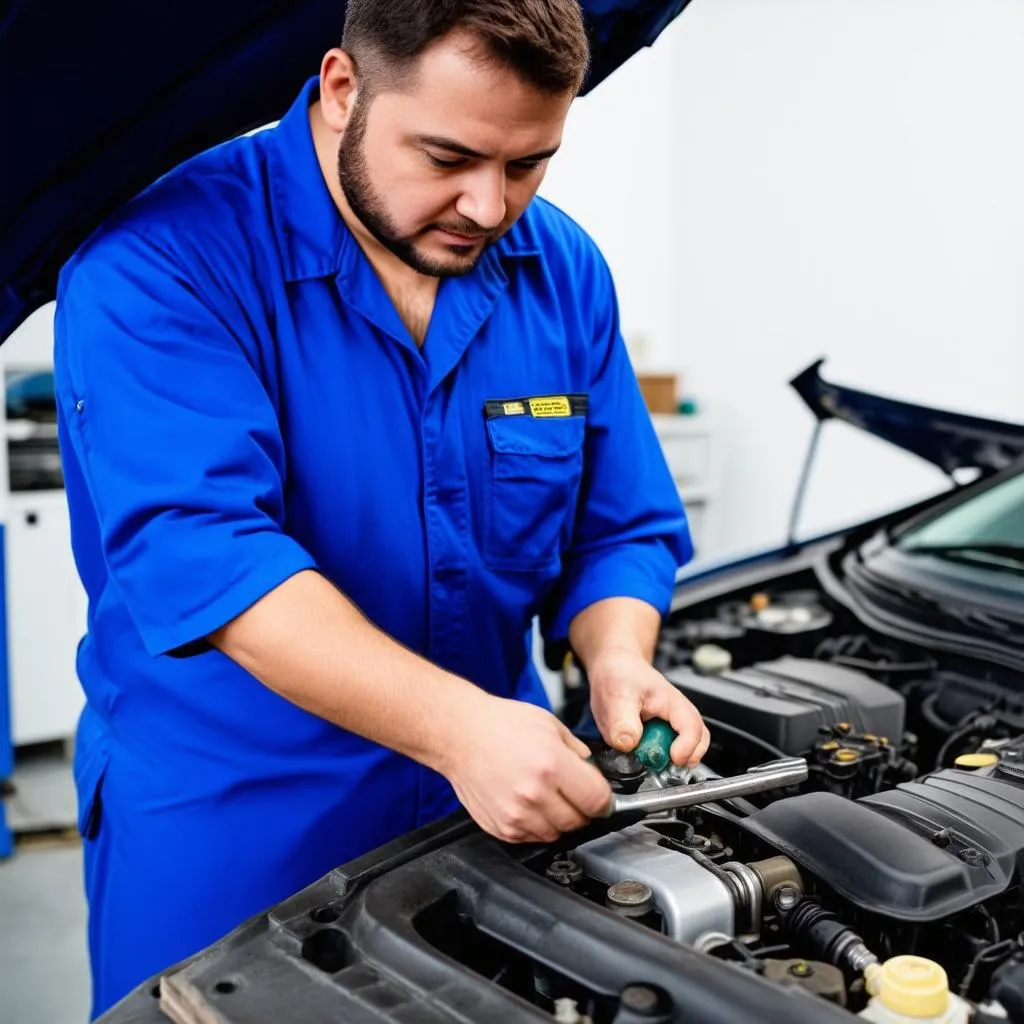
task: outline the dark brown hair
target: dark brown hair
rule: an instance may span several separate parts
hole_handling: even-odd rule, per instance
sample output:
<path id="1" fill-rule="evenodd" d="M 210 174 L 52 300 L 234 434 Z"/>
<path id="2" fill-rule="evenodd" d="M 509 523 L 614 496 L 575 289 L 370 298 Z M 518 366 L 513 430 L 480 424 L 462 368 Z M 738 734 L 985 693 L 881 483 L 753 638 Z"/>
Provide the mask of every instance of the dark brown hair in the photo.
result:
<path id="1" fill-rule="evenodd" d="M 429 45 L 456 29 L 465 30 L 480 41 L 488 58 L 518 74 L 527 83 L 547 93 L 579 92 L 588 66 L 589 46 L 578 0 L 348 0 L 342 47 L 351 55 L 370 92 L 403 86 L 414 75 L 418 58 Z"/>

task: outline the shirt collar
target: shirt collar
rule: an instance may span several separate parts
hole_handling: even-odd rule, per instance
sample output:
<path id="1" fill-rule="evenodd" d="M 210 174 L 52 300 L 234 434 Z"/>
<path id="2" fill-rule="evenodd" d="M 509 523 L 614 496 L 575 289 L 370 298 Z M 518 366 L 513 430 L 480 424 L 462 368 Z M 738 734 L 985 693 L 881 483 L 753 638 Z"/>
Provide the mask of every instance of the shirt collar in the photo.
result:
<path id="1" fill-rule="evenodd" d="M 318 77 L 308 80 L 289 110 L 272 131 L 268 155 L 272 210 L 276 229 L 280 241 L 286 279 L 290 282 L 333 276 L 338 270 L 344 245 L 350 235 L 324 180 L 314 145 L 309 120 L 309 107 L 319 96 Z"/>
<path id="2" fill-rule="evenodd" d="M 313 142 L 308 112 L 310 106 L 319 96 L 319 79 L 311 76 L 280 123 L 272 130 L 269 148 L 269 169 L 274 223 L 281 243 L 286 279 L 290 282 L 335 276 L 342 267 L 345 248 L 357 244 L 339 212 L 324 180 Z M 525 215 L 492 247 L 497 256 L 515 258 L 540 255 L 540 249 Z"/>

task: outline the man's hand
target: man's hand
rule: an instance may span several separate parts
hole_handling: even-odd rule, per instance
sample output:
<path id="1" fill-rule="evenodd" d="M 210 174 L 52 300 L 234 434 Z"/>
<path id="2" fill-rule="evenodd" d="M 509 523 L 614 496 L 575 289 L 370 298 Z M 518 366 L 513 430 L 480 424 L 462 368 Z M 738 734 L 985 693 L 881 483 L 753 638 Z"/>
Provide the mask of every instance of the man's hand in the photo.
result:
<path id="1" fill-rule="evenodd" d="M 655 717 L 666 720 L 679 735 L 671 747 L 671 757 L 674 764 L 692 767 L 698 764 L 708 749 L 710 735 L 694 705 L 638 652 L 628 649 L 605 649 L 588 667 L 592 709 L 601 734 L 612 747 L 627 752 L 632 751 L 640 740 L 643 722 Z"/>
<path id="2" fill-rule="evenodd" d="M 611 796 L 609 784 L 595 767 L 585 761 L 591 752 L 552 713 L 521 702 L 494 697 L 480 692 L 478 697 L 466 702 L 466 714 L 454 725 L 449 748 L 439 769 L 450 781 L 460 801 L 481 828 L 497 838 L 509 842 L 553 842 L 563 833 L 580 828 L 604 809 Z"/>

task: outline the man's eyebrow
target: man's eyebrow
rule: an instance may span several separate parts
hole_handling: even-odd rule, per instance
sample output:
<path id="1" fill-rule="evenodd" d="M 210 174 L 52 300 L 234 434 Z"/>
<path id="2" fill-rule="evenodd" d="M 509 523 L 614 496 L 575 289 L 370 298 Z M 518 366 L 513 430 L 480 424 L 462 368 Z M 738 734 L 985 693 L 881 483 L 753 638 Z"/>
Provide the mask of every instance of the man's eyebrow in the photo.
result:
<path id="1" fill-rule="evenodd" d="M 426 145 L 471 159 L 489 159 L 489 155 L 474 150 L 450 138 L 426 134 L 422 134 L 414 136 L 414 141 L 421 145 Z M 530 155 L 517 158 L 515 162 L 530 162 L 548 159 L 558 151 L 558 145 Z"/>

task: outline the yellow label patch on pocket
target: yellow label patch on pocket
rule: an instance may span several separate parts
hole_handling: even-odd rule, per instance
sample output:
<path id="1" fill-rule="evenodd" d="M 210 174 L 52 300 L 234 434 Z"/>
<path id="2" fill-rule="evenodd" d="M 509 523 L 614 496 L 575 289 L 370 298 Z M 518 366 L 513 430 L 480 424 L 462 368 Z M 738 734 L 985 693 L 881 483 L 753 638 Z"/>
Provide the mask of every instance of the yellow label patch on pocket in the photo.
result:
<path id="1" fill-rule="evenodd" d="M 586 418 L 588 405 L 588 395 L 583 393 L 554 394 L 488 399 L 484 404 L 484 415 L 487 420 L 524 417 L 532 419 L 566 419 L 574 417 Z"/>
<path id="2" fill-rule="evenodd" d="M 569 398 L 565 396 L 552 396 L 554 397 L 533 398 L 529 399 L 530 413 L 535 418 L 558 418 L 569 417 L 572 413 L 571 404 Z"/>

